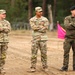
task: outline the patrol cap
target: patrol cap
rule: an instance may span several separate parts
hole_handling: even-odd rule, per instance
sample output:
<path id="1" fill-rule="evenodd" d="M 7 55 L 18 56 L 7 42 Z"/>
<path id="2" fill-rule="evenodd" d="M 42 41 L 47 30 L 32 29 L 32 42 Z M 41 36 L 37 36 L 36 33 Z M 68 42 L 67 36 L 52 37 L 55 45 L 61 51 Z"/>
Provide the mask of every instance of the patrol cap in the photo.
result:
<path id="1" fill-rule="evenodd" d="M 43 11 L 41 7 L 35 7 L 35 11 L 39 12 Z"/>
<path id="2" fill-rule="evenodd" d="M 75 10 L 75 6 L 72 6 L 70 9 L 70 11 Z"/>
<path id="3" fill-rule="evenodd" d="M 0 12 L 0 14 L 3 14 L 7 12 L 3 9 L 1 9 Z"/>

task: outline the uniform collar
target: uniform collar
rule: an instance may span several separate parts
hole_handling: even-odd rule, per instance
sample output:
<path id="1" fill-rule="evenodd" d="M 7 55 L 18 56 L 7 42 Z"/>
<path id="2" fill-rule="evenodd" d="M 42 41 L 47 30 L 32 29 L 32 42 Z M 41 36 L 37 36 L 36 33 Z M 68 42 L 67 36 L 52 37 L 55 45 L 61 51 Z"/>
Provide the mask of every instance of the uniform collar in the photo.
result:
<path id="1" fill-rule="evenodd" d="M 35 19 L 41 19 L 43 16 L 42 16 L 39 18 L 37 18 L 35 15 Z"/>

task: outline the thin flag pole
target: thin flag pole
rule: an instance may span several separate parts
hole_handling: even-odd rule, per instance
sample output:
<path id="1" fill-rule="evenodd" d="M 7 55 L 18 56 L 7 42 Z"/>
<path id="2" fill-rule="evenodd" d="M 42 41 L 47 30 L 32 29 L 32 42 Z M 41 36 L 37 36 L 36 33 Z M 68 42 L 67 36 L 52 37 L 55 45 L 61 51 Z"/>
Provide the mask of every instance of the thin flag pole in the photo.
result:
<path id="1" fill-rule="evenodd" d="M 65 29 L 63 29 L 59 23 L 59 21 L 57 21 L 57 32 L 58 38 L 59 40 L 58 41 L 58 50 L 59 48 L 60 43 L 59 42 L 60 42 L 65 39 L 66 32 Z M 60 41 L 60 39 L 61 39 L 61 40 Z"/>

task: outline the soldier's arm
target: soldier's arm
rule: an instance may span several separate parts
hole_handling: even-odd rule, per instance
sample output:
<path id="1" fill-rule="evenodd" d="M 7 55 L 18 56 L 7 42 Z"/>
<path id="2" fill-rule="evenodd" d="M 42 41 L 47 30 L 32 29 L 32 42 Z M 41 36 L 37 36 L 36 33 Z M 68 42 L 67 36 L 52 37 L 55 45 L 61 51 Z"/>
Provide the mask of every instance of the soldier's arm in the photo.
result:
<path id="1" fill-rule="evenodd" d="M 2 24 L 0 22 L 0 32 L 4 31 L 3 30 Z"/>
<path id="2" fill-rule="evenodd" d="M 44 22 L 45 23 L 41 26 L 39 31 L 42 32 L 46 32 L 46 31 L 48 28 L 49 22 L 47 18 Z"/>
<path id="3" fill-rule="evenodd" d="M 40 29 L 39 26 L 35 25 L 34 21 L 32 20 L 30 20 L 30 25 L 33 30 L 39 30 Z"/>
<path id="4" fill-rule="evenodd" d="M 7 26 L 3 27 L 3 31 L 7 33 L 9 33 L 11 30 L 11 26 L 9 22 L 8 22 Z"/>
<path id="5" fill-rule="evenodd" d="M 45 29 L 48 29 L 49 22 L 47 18 L 44 25 Z"/>
<path id="6" fill-rule="evenodd" d="M 65 28 L 69 29 L 72 30 L 70 29 L 75 29 L 75 25 L 72 21 L 71 23 L 68 18 L 65 18 L 64 22 Z"/>

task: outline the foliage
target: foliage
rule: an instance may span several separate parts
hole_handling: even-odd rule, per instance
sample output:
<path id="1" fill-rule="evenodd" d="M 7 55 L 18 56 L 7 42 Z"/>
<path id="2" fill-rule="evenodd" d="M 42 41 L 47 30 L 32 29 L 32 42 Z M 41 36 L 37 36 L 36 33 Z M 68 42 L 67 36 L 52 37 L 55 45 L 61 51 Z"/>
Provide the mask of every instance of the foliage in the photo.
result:
<path id="1" fill-rule="evenodd" d="M 11 1 L 13 0 L 0 0 L 0 9 L 5 9 L 7 12 L 7 19 L 10 21 L 26 21 L 27 23 L 28 19 L 28 0 L 14 0 L 14 4 L 12 8 L 12 2 Z M 71 6 L 75 4 L 75 0 L 57 0 L 56 11 L 56 16 L 55 20 L 57 21 L 58 20 L 62 23 L 63 23 L 64 17 L 70 14 L 70 11 L 69 10 Z M 33 8 L 33 16 L 35 14 L 34 9 L 36 6 L 42 6 L 43 0 L 32 0 Z M 54 4 L 54 0 L 47 0 L 47 5 L 50 4 L 52 5 L 52 12 L 54 9 L 53 8 Z M 46 11 L 47 9 L 46 16 L 47 18 L 48 16 L 48 8 L 46 5 Z"/>

